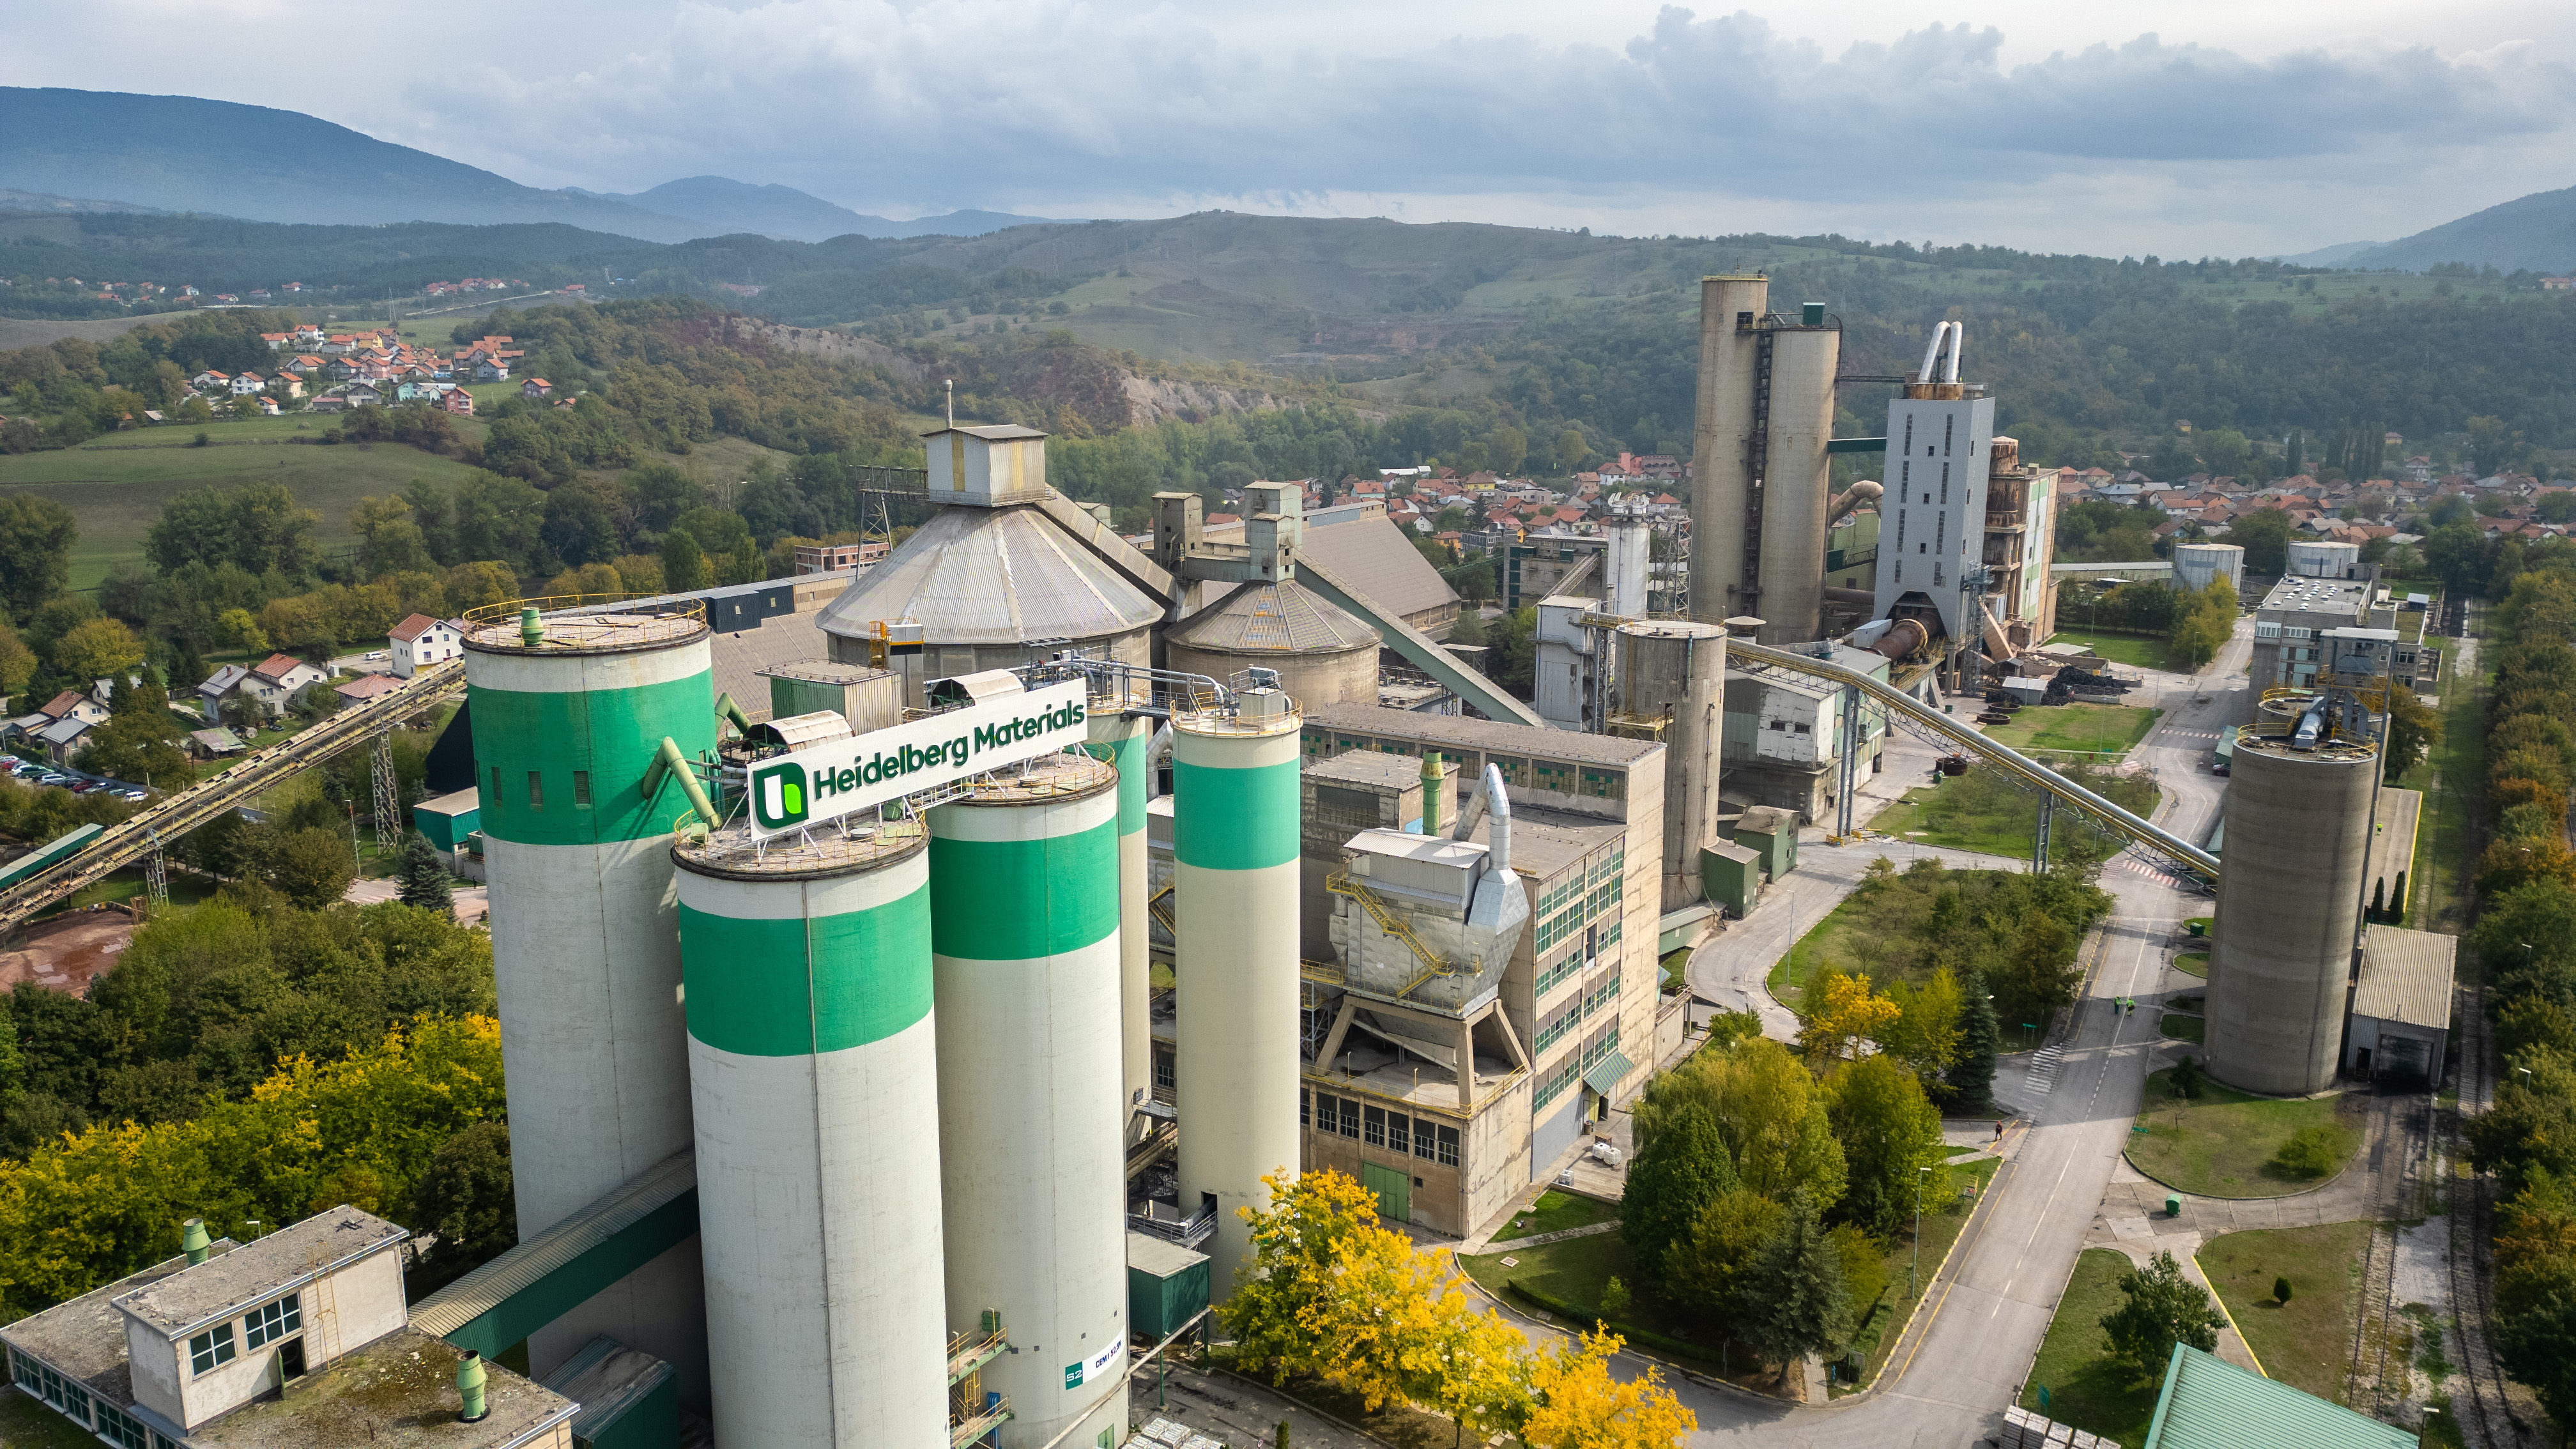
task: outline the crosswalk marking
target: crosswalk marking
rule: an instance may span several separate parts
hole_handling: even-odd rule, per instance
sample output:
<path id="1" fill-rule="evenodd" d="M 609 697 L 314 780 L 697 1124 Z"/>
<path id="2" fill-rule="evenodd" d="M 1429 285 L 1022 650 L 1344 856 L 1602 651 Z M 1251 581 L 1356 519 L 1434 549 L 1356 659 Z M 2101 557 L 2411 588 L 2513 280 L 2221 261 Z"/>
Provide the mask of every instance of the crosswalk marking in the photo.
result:
<path id="1" fill-rule="evenodd" d="M 2063 1044 L 2053 1044 L 2038 1051 L 2034 1056 L 2026 1078 L 2026 1085 L 2034 1097 L 2046 1097 L 2053 1087 L 2054 1076 L 2064 1049 Z"/>

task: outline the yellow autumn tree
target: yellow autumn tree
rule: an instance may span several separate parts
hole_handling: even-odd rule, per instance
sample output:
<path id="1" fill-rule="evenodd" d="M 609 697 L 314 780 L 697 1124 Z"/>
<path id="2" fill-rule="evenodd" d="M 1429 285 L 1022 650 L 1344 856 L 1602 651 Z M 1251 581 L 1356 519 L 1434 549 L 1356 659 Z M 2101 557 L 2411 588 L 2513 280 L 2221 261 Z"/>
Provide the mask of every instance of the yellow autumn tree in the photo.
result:
<path id="1" fill-rule="evenodd" d="M 1612 1378 L 1607 1364 L 1625 1344 L 1618 1335 L 1602 1330 L 1540 1352 L 1531 1368 L 1534 1401 L 1519 1434 L 1527 1449 L 1669 1449 L 1697 1428 L 1696 1416 L 1662 1385 L 1660 1373 L 1650 1365 L 1638 1379 L 1622 1382 Z"/>
<path id="2" fill-rule="evenodd" d="M 1813 979 L 1806 996 L 1810 1009 L 1800 1036 L 1801 1048 L 1817 1065 L 1851 1055 L 1861 1039 L 1882 1040 L 1896 1027 L 1904 1013 L 1896 1001 L 1872 990 L 1869 980 L 1830 968 Z"/>

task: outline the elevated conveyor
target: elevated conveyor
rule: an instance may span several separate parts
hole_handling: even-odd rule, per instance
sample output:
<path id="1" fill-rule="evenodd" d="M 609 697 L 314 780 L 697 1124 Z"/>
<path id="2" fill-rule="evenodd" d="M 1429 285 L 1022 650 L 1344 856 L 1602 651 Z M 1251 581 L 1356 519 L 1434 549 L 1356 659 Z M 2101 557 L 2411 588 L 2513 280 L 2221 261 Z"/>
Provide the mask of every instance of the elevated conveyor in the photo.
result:
<path id="1" fill-rule="evenodd" d="M 1871 676 L 1827 660 L 1735 639 L 1727 640 L 1728 665 L 1760 667 L 1798 674 L 1856 690 L 1893 714 L 2033 789 L 2080 809 L 2105 829 L 2128 844 L 2168 859 L 2187 873 L 2214 886 L 2221 870 L 2216 856 L 2169 833 L 2022 754 Z"/>
<path id="2" fill-rule="evenodd" d="M 1552 727 L 1530 706 L 1514 698 L 1487 677 L 1465 665 L 1430 638 L 1308 558 L 1301 558 L 1296 564 L 1298 580 L 1321 597 L 1376 628 L 1385 646 L 1494 721 L 1544 728 Z"/>
<path id="3" fill-rule="evenodd" d="M 401 687 L 341 711 L 283 741 L 252 754 L 223 773 L 198 782 L 102 832 L 93 843 L 45 871 L 0 893 L 0 934 L 9 931 L 42 910 L 155 851 L 299 771 L 329 759 L 465 688 L 463 661 L 447 661 L 424 668 Z"/>

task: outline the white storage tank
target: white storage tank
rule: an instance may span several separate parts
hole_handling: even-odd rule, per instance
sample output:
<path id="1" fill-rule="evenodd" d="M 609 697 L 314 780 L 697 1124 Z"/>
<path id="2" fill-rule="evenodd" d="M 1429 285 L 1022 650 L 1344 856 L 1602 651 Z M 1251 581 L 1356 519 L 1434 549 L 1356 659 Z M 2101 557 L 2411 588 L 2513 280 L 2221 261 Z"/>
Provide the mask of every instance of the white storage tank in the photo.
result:
<path id="1" fill-rule="evenodd" d="M 2222 578 L 2241 594 L 2243 586 L 2243 566 L 2244 550 L 2242 546 L 2219 543 L 2177 543 L 2173 551 L 2172 562 L 2176 588 L 2195 593 L 2206 589 L 2212 581 Z"/>
<path id="2" fill-rule="evenodd" d="M 2340 579 L 2352 577 L 2359 564 L 2360 545 L 2351 543 L 2325 540 L 2292 540 L 2287 547 L 2287 572 L 2293 576 Z"/>

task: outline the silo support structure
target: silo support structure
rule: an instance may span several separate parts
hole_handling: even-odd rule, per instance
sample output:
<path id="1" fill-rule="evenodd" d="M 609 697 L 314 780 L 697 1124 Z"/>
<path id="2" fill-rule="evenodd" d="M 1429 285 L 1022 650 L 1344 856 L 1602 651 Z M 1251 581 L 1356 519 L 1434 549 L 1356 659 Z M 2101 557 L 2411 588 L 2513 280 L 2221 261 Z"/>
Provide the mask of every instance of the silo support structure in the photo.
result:
<path id="1" fill-rule="evenodd" d="M 644 789 L 664 737 L 693 754 L 715 746 L 711 655 L 703 622 L 676 618 L 595 646 L 593 633 L 569 626 L 531 646 L 516 621 L 468 628 L 465 654 L 491 894 L 491 932 L 513 1127 L 515 1199 L 521 1239 L 531 1238 L 692 1144 L 673 874 L 667 847 L 677 791 Z M 708 1396 L 697 1243 L 684 1243 L 529 1338 L 532 1368 L 544 1375 L 601 1332 L 675 1364 L 684 1401 L 701 1408 Z"/>
<path id="2" fill-rule="evenodd" d="M 1154 722 L 1150 717 L 1123 715 L 1115 699 L 1095 699 L 1091 707 L 1088 753 L 1111 764 L 1118 772 L 1117 815 L 1122 1084 L 1131 1126 L 1136 1122 L 1135 1110 L 1152 1097 L 1150 994 L 1151 990 L 1151 937 L 1146 913 L 1149 870 L 1145 813 L 1151 777 L 1144 757 Z"/>
<path id="3" fill-rule="evenodd" d="M 1013 1350 L 983 1368 L 983 1387 L 1008 1397 L 1014 1416 L 1000 1431 L 1001 1449 L 1038 1449 L 1061 1434 L 1084 1445 L 1122 1418 L 1123 1404 L 1102 1402 L 1103 1387 L 1126 1369 L 1125 1227 L 1117 794 L 1113 769 L 1081 755 L 1053 755 L 929 816 L 947 1313 L 952 1331 L 975 1330 L 985 1309 L 999 1312 Z"/>
<path id="4" fill-rule="evenodd" d="M 1181 1120 L 1178 1183 L 1182 1212 L 1195 1215 L 1210 1198 L 1216 1207 L 1216 1234 L 1209 1244 L 1212 1299 L 1228 1297 L 1249 1250 L 1242 1210 L 1269 1207 L 1263 1176 L 1299 1170 L 1300 970 L 1299 957 L 1300 736 L 1298 716 L 1292 711 L 1265 718 L 1220 714 L 1177 717 L 1174 722 L 1174 855 L 1177 891 L 1176 1095 Z"/>
<path id="5" fill-rule="evenodd" d="M 924 1128 L 938 1112 L 927 855 L 917 839 L 875 869 L 751 879 L 706 874 L 684 850 L 679 888 L 715 1423 L 719 1443 L 845 1446 L 938 1442 L 948 1427 L 939 1140 Z M 768 853 L 771 869 L 798 856 L 792 848 Z"/>

